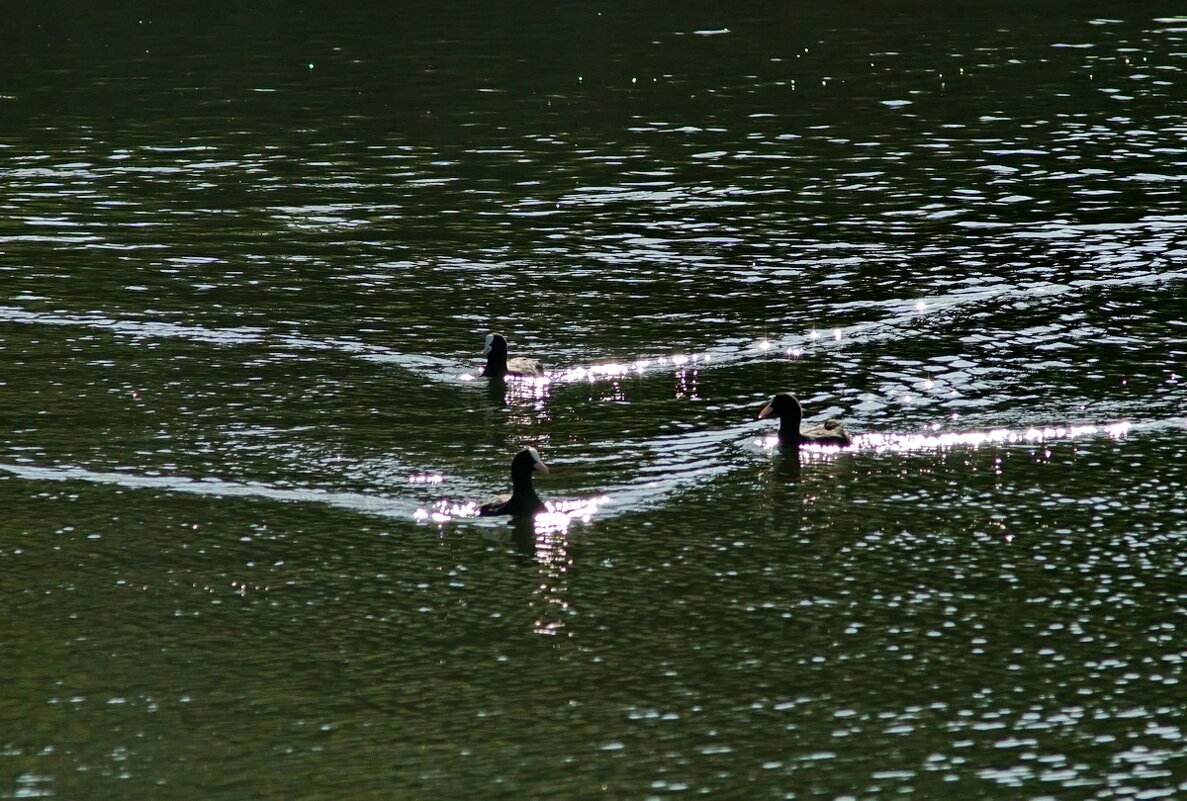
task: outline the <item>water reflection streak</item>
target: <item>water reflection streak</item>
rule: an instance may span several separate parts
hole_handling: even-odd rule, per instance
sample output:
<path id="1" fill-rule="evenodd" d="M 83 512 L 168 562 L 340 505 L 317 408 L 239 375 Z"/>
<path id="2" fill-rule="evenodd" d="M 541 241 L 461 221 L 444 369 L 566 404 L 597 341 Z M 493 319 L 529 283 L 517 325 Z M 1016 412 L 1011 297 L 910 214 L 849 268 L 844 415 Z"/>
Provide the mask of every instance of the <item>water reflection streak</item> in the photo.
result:
<path id="1" fill-rule="evenodd" d="M 1056 440 L 1072 439 L 1103 434 L 1113 439 L 1120 439 L 1128 434 L 1131 426 L 1127 420 L 1108 424 L 1085 424 L 1069 426 L 1052 426 L 1017 429 L 1002 428 L 979 431 L 904 434 L 890 433 L 865 433 L 852 436 L 852 446 L 805 444 L 799 447 L 800 454 L 820 458 L 841 453 L 861 451 L 872 451 L 877 453 L 896 452 L 936 451 L 954 448 L 976 448 L 991 445 L 1033 444 Z M 764 450 L 775 450 L 781 447 L 779 437 L 772 435 L 755 440 L 755 444 Z"/>

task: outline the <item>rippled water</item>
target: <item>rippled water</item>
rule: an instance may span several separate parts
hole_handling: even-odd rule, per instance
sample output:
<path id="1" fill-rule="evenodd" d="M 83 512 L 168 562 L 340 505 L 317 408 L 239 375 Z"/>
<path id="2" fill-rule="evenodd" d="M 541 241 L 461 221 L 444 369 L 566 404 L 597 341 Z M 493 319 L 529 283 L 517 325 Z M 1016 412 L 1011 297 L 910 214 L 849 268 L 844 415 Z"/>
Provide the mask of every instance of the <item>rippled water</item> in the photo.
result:
<path id="1" fill-rule="evenodd" d="M 1187 213 L 1183 198 L 1187 18 L 1171 3 L 846 6 L 688 4 L 644 9 L 516 3 L 498 9 L 458 2 L 430 9 L 261 3 L 231 11 L 130 4 L 100 11 L 22 4 L 0 35 L 0 409 L 0 496 L 8 513 L 0 529 L 0 797 L 243 796 L 494 797 L 1015 798 L 1170 798 L 1187 791 L 1175 769 L 1187 725 L 1178 693 L 1184 656 L 1187 412 Z M 797 392 L 812 423 L 838 416 L 857 437 L 852 449 L 782 452 L 756 413 L 775 391 Z M 472 517 L 473 504 L 506 488 L 509 458 L 525 443 L 539 448 L 553 471 L 535 482 L 553 513 L 532 525 Z M 493 384 L 479 376 L 483 335 L 494 329 L 549 368 L 547 379 Z"/>

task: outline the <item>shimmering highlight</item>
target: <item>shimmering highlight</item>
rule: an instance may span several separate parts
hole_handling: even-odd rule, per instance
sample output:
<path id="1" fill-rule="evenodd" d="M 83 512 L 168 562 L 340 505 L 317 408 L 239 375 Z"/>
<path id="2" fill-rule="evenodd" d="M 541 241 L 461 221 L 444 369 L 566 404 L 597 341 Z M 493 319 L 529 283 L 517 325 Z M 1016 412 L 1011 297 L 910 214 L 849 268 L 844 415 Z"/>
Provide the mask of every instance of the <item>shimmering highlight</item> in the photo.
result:
<path id="1" fill-rule="evenodd" d="M 416 474 L 408 476 L 408 480 L 410 484 L 423 485 L 435 485 L 443 483 L 445 477 L 441 474 Z"/>
<path id="2" fill-rule="evenodd" d="M 671 356 L 651 359 L 640 358 L 631 362 L 611 362 L 586 366 L 579 366 L 555 373 L 550 377 L 555 381 L 568 383 L 582 381 L 593 382 L 606 379 L 617 379 L 634 375 L 643 375 L 654 370 L 669 367 L 686 370 L 690 365 L 697 365 L 710 362 L 713 357 L 707 353 L 699 354 L 675 354 Z"/>
<path id="3" fill-rule="evenodd" d="M 597 509 L 610 500 L 608 496 L 599 496 L 591 498 L 545 501 L 546 510 L 535 515 L 536 525 L 554 531 L 562 531 L 575 522 L 589 522 Z M 428 521 L 441 524 L 478 517 L 480 505 L 478 502 L 454 502 L 448 499 L 440 499 L 429 508 L 417 508 L 413 514 L 413 519 L 419 521 Z"/>
<path id="4" fill-rule="evenodd" d="M 1115 439 L 1123 438 L 1131 428 L 1128 420 L 1105 425 L 1090 424 L 1070 426 L 1032 427 L 1024 430 L 1008 429 L 993 429 L 984 431 L 902 434 L 867 433 L 854 435 L 850 446 L 804 444 L 800 446 L 801 453 L 823 455 L 855 451 L 894 452 L 935 451 L 953 448 L 976 448 L 993 445 L 1030 444 L 1104 434 Z M 780 442 L 777 436 L 768 436 L 755 441 L 759 447 L 769 450 L 777 448 Z"/>

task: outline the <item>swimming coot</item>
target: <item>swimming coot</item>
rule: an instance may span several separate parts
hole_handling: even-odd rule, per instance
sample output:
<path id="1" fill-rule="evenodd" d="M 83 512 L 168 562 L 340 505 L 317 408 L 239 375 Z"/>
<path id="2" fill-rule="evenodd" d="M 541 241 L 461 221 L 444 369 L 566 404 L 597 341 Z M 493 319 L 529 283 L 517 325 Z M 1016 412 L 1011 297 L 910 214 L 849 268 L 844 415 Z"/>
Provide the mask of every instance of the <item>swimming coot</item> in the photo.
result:
<path id="1" fill-rule="evenodd" d="M 796 446 L 803 444 L 813 444 L 846 446 L 851 444 L 850 437 L 836 419 L 829 419 L 822 425 L 801 430 L 800 426 L 803 415 L 802 409 L 797 399 L 790 394 L 780 393 L 773 396 L 771 400 L 759 413 L 759 419 L 774 417 L 780 419 L 779 438 L 784 444 Z"/>
<path id="2" fill-rule="evenodd" d="M 545 505 L 535 492 L 532 483 L 533 473 L 538 472 L 546 474 L 550 471 L 535 448 L 529 447 L 516 455 L 511 462 L 512 492 L 509 496 L 503 495 L 492 501 L 484 504 L 479 509 L 479 516 L 492 516 L 509 515 L 513 517 L 530 517 L 546 509 Z"/>
<path id="3" fill-rule="evenodd" d="M 545 373 L 542 365 L 538 360 L 521 357 L 508 359 L 508 348 L 506 339 L 500 334 L 492 332 L 486 336 L 483 354 L 488 359 L 481 375 L 489 377 L 500 378 L 506 376 L 543 377 Z"/>

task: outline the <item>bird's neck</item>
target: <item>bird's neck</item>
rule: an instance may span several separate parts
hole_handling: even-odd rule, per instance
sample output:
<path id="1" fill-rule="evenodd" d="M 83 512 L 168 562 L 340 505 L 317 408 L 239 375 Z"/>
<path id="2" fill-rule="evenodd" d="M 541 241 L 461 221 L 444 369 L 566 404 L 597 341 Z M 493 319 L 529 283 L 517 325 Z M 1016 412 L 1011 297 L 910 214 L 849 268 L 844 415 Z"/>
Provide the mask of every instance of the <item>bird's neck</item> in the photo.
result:
<path id="1" fill-rule="evenodd" d="M 535 494 L 530 473 L 522 475 L 518 475 L 515 473 L 512 474 L 512 483 L 513 495 L 517 496 L 524 495 L 534 496 Z"/>
<path id="2" fill-rule="evenodd" d="M 798 415 L 787 415 L 780 418 L 779 436 L 782 440 L 799 442 L 801 439 L 801 425 L 802 417 Z"/>
<path id="3" fill-rule="evenodd" d="M 492 351 L 487 357 L 487 361 L 482 373 L 483 376 L 501 376 L 506 374 L 507 370 L 507 356 L 505 352 L 496 352 Z"/>

